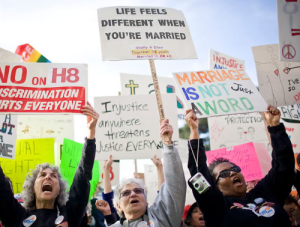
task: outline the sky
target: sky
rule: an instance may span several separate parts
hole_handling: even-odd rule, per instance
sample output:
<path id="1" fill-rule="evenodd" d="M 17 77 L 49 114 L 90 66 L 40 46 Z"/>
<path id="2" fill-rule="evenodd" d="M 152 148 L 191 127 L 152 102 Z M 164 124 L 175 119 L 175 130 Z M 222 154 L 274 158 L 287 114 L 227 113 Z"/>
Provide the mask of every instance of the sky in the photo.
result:
<path id="1" fill-rule="evenodd" d="M 57 63 L 88 63 L 88 98 L 93 105 L 93 97 L 104 96 L 116 96 L 120 90 L 120 73 L 127 73 L 147 75 L 151 75 L 148 61 L 102 61 L 97 12 L 98 8 L 113 6 L 152 6 L 168 7 L 183 11 L 191 34 L 198 58 L 193 60 L 183 60 L 155 61 L 157 76 L 172 77 L 172 72 L 204 70 L 209 69 L 209 48 L 245 61 L 245 70 L 254 83 L 258 85 L 254 58 L 250 47 L 278 43 L 278 30 L 276 4 L 276 0 L 242 0 L 184 0 L 152 0 L 150 5 L 148 0 L 53 0 L 49 1 L 27 0 L 0 0 L 0 48 L 15 52 L 17 46 L 28 43 L 52 62 Z M 75 116 L 75 140 L 81 143 L 85 133 L 85 121 L 84 117 Z M 138 171 L 143 172 L 143 161 L 138 161 Z M 148 159 L 145 163 L 149 163 Z"/>

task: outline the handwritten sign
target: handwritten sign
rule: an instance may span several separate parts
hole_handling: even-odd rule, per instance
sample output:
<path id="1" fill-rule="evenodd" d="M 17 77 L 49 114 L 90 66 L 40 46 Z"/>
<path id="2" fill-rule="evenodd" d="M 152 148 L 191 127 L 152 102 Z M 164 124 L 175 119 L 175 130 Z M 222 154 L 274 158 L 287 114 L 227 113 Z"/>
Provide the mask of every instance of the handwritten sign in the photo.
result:
<path id="1" fill-rule="evenodd" d="M 279 108 L 279 109 L 281 112 L 281 118 L 296 120 L 300 120 L 300 104 L 295 104 L 297 105 L 284 106 Z"/>
<path id="2" fill-rule="evenodd" d="M 155 153 L 157 157 L 161 157 L 162 142 L 159 133 L 159 117 L 155 96 L 149 95 L 132 95 L 128 96 L 104 97 L 95 97 L 95 110 L 102 116 L 99 120 L 96 132 L 97 145 L 96 148 L 96 160 L 108 160 L 110 154 L 115 159 L 131 159 L 152 158 Z M 168 118 L 174 130 L 173 137 L 173 143 L 177 146 L 179 138 L 176 111 L 176 98 L 174 94 L 166 94 L 161 96 L 165 107 L 166 118 Z"/>
<path id="3" fill-rule="evenodd" d="M 268 45 L 252 47 L 252 49 L 255 61 L 259 85 L 259 91 L 266 101 L 269 104 L 277 107 L 291 105 L 300 103 L 300 63 L 285 62 L 279 61 L 279 47 L 277 43 L 272 45 Z"/>
<path id="4" fill-rule="evenodd" d="M 231 70 L 216 70 L 188 72 L 173 73 L 176 82 L 183 95 L 184 99 L 187 104 L 187 108 L 193 109 L 198 117 L 201 118 L 213 116 L 260 111 L 264 111 L 267 109 L 267 105 L 254 85 L 246 73 L 241 69 L 234 70 L 230 69 Z"/>
<path id="5" fill-rule="evenodd" d="M 284 121 L 284 125 L 287 133 L 291 141 L 294 153 L 300 153 L 300 144 L 299 140 L 300 134 L 300 122 L 298 123 L 292 123 Z"/>
<path id="6" fill-rule="evenodd" d="M 211 49 L 209 50 L 210 56 L 209 54 L 210 69 L 245 69 L 245 65 L 244 61 L 230 56 L 216 51 Z"/>
<path id="7" fill-rule="evenodd" d="M 277 0 L 278 27 L 279 37 L 279 41 L 280 49 L 279 47 L 280 59 L 281 61 L 292 62 L 300 62 L 300 13 L 299 9 L 300 9 L 300 0 Z"/>
<path id="8" fill-rule="evenodd" d="M 246 182 L 255 180 L 260 179 L 264 177 L 253 143 L 251 142 L 252 143 L 248 143 L 240 145 L 234 146 L 232 150 L 231 150 L 224 148 L 210 151 L 206 152 L 207 160 L 207 161 L 210 165 L 215 158 L 223 157 L 228 159 L 232 162 L 239 166 L 241 169 Z"/>
<path id="9" fill-rule="evenodd" d="M 29 44 L 24 44 L 19 46 L 18 46 L 15 52 L 17 54 L 21 56 L 22 56 L 22 61 L 25 62 L 34 62 L 47 63 L 51 63 L 46 57 L 41 54 L 36 50 Z"/>
<path id="10" fill-rule="evenodd" d="M 82 113 L 81 110 L 86 101 L 87 73 L 87 65 L 81 64 L 75 64 L 31 63 L 18 63 L 0 62 L 0 113 L 19 113 L 30 114 L 35 113 L 42 114 L 49 113 L 54 114 L 61 113 Z"/>
<path id="11" fill-rule="evenodd" d="M 101 42 L 102 56 L 102 60 L 121 60 L 168 59 L 192 59 L 197 58 L 195 50 L 185 17 L 181 11 L 169 8 L 153 7 L 107 7 L 98 9 L 98 18 Z"/>
<path id="12" fill-rule="evenodd" d="M 0 115 L 0 157 L 3 158 L 11 159 L 15 159 L 16 144 L 17 136 L 17 119 L 18 117 L 14 115 Z"/>
<path id="13" fill-rule="evenodd" d="M 263 143 L 253 143 L 255 148 L 256 153 L 264 176 L 267 175 L 272 166 L 271 165 L 272 160 L 270 155 L 265 144 Z"/>
<path id="14" fill-rule="evenodd" d="M 35 139 L 21 140 L 17 140 L 16 145 L 16 149 L 15 160 L 11 160 L 2 158 L 0 158 L 0 166 L 2 167 L 4 174 L 12 180 L 13 184 L 14 194 L 21 193 L 23 184 L 26 176 L 30 171 L 31 169 L 35 169 L 37 164 L 41 164 L 46 162 L 54 165 L 54 139 L 49 138 L 47 139 Z"/>
<path id="15" fill-rule="evenodd" d="M 114 186 L 118 185 L 120 180 L 120 162 L 118 161 L 114 161 L 110 169 L 110 177 L 111 185 Z M 101 182 L 100 186 L 104 187 L 103 184 L 103 172 L 100 176 L 100 180 Z M 104 161 L 99 161 L 99 164 L 102 171 L 104 165 Z"/>
<path id="16" fill-rule="evenodd" d="M 0 48 L 0 61 L 11 62 L 20 62 L 22 57 L 18 55 L 4 49 Z"/>

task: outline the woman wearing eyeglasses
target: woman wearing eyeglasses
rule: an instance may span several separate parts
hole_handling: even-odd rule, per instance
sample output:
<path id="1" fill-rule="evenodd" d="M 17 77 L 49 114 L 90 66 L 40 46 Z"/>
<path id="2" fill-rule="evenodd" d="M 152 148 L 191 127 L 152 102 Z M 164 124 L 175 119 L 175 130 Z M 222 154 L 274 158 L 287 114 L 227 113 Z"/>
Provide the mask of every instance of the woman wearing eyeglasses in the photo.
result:
<path id="1" fill-rule="evenodd" d="M 204 216 L 205 224 L 206 227 L 214 226 L 231 227 L 254 227 L 258 226 L 271 227 L 285 227 L 291 225 L 287 214 L 283 208 L 284 202 L 291 190 L 293 184 L 294 174 L 294 158 L 292 146 L 283 124 L 279 123 L 280 117 L 280 112 L 276 107 L 269 106 L 265 116 L 268 126 L 273 148 L 272 157 L 272 167 L 268 174 L 261 180 L 257 184 L 249 193 L 245 193 L 247 189 L 244 177 L 241 172 L 241 169 L 228 159 L 220 158 L 213 161 L 208 168 L 206 161 L 205 151 L 202 140 L 199 140 L 198 125 L 197 118 L 192 110 L 187 111 L 186 121 L 191 130 L 188 167 L 192 177 L 199 172 L 204 176 L 211 186 L 207 191 L 201 194 L 195 189 L 191 183 L 188 184 L 192 188 L 194 196 Z M 198 160 L 198 169 L 195 161 Z M 199 155 L 197 158 L 197 151 Z"/>

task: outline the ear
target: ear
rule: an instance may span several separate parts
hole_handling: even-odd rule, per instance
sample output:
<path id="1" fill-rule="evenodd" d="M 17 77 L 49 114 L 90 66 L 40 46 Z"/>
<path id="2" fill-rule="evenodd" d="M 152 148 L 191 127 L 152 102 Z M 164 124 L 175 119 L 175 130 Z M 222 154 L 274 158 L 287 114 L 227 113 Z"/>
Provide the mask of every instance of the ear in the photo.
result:
<path id="1" fill-rule="evenodd" d="M 123 210 L 118 202 L 116 205 L 118 210 L 121 212 L 123 212 Z"/>

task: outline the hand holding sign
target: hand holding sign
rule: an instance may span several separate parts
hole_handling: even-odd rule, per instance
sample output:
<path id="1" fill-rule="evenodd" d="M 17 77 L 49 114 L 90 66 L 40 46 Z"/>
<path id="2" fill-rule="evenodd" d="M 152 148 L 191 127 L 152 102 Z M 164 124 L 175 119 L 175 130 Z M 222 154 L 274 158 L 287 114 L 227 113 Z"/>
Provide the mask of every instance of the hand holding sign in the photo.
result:
<path id="1" fill-rule="evenodd" d="M 269 111 L 267 112 L 265 112 L 265 117 L 270 127 L 276 126 L 280 124 L 279 121 L 280 121 L 281 113 L 277 108 L 269 105 L 268 108 Z"/>
<path id="2" fill-rule="evenodd" d="M 166 145 L 170 145 L 172 142 L 173 129 L 171 125 L 169 125 L 169 120 L 167 119 L 165 119 L 161 122 L 160 127 L 160 135 L 162 139 L 164 144 Z M 164 140 L 165 135 L 169 136 L 168 137 L 168 141 Z"/>
<path id="3" fill-rule="evenodd" d="M 190 134 L 190 140 L 195 139 L 199 139 L 198 124 L 198 118 L 196 116 L 194 111 L 190 109 L 186 111 L 186 116 L 185 118 L 186 122 L 190 128 L 191 133 Z"/>
<path id="4" fill-rule="evenodd" d="M 94 139 L 95 137 L 95 131 L 97 123 L 99 116 L 99 115 L 93 108 L 88 101 L 87 105 L 88 104 L 87 106 L 83 106 L 82 113 L 86 115 L 87 117 L 87 124 L 89 131 L 89 133 L 87 137 L 89 139 Z"/>

